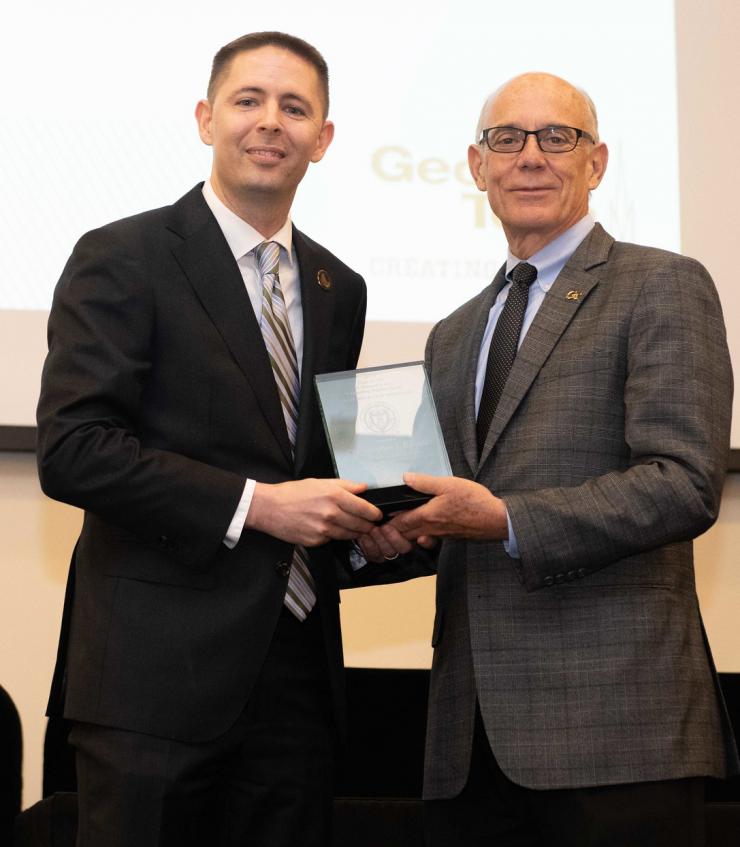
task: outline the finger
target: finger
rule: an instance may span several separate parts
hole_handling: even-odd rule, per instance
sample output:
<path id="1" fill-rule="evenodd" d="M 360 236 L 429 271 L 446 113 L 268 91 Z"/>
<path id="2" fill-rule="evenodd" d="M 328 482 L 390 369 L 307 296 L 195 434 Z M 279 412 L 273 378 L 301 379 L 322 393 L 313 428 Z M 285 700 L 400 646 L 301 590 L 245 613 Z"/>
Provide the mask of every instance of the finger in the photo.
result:
<path id="1" fill-rule="evenodd" d="M 370 533 L 377 524 L 357 517 L 344 512 L 340 511 L 330 519 L 326 531 L 334 537 L 340 537 L 350 539 L 355 539 Z"/>
<path id="2" fill-rule="evenodd" d="M 377 548 L 382 558 L 387 560 L 392 559 L 399 555 L 399 551 L 396 550 L 381 536 L 374 539 L 377 543 Z"/>
<path id="3" fill-rule="evenodd" d="M 438 546 L 439 539 L 427 535 L 423 535 L 416 539 L 417 544 L 425 549 L 431 550 Z"/>
<path id="4" fill-rule="evenodd" d="M 323 532 L 325 539 L 352 541 L 368 534 L 373 525 L 367 523 L 363 523 L 362 527 L 357 529 L 350 528 L 338 523 L 334 523 L 324 525 Z"/>
<path id="5" fill-rule="evenodd" d="M 413 545 L 394 527 L 388 523 L 380 526 L 372 533 L 373 537 L 381 536 L 384 547 L 384 555 L 389 556 L 393 556 L 396 554 L 404 554 L 408 553 L 413 549 Z M 386 548 L 391 551 L 386 553 Z"/>
<path id="6" fill-rule="evenodd" d="M 355 541 L 359 537 L 358 533 L 343 529 L 339 527 L 330 527 L 326 533 L 326 541 Z"/>
<path id="7" fill-rule="evenodd" d="M 382 519 L 382 512 L 379 508 L 363 498 L 359 497 L 345 489 L 339 493 L 337 500 L 337 504 L 342 511 L 349 515 L 357 517 L 374 523 Z M 350 485 L 357 485 L 354 482 Z"/>
<path id="8" fill-rule="evenodd" d="M 392 527 L 400 534 L 406 538 L 415 537 L 422 534 L 420 527 L 423 525 L 423 515 L 420 519 L 419 512 L 425 507 L 418 508 L 400 513 L 394 517 L 388 522 L 387 526 Z"/>
<path id="9" fill-rule="evenodd" d="M 342 491 L 339 497 L 335 499 L 326 515 L 326 519 L 331 524 L 353 532 L 353 537 L 369 533 L 372 529 L 378 525 L 378 520 L 382 519 L 382 512 L 375 506 L 364 500 L 353 495 L 348 492 Z"/>
<path id="10" fill-rule="evenodd" d="M 368 487 L 366 483 L 361 483 L 349 480 L 341 479 L 332 480 L 340 485 L 339 486 L 353 494 L 358 494 L 364 492 Z"/>
<path id="11" fill-rule="evenodd" d="M 378 562 L 383 560 L 383 555 L 379 547 L 374 540 L 371 533 L 357 538 L 357 542 L 361 549 L 365 557 L 369 561 L 373 561 Z"/>
<path id="12" fill-rule="evenodd" d="M 446 477 L 440 477 L 426 474 L 411 472 L 406 472 L 403 477 L 406 484 L 413 489 L 423 493 L 436 494 L 443 493 Z"/>
<path id="13" fill-rule="evenodd" d="M 384 559 L 395 559 L 400 553 L 406 551 L 397 549 L 386 539 L 385 534 L 381 529 L 376 527 L 370 535 L 374 542 L 377 546 Z"/>

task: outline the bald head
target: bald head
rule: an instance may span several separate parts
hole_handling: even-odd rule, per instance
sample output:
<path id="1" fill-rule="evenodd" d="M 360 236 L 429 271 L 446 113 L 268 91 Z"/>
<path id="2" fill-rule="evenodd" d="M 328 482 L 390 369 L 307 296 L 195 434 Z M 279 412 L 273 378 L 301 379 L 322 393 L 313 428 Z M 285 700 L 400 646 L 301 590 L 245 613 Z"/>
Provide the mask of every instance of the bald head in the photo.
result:
<path id="1" fill-rule="evenodd" d="M 568 112 L 579 116 L 579 122 L 571 125 L 586 131 L 598 142 L 598 123 L 596 110 L 593 102 L 586 92 L 563 79 L 551 74 L 539 72 L 530 72 L 515 77 L 505 83 L 489 95 L 483 105 L 476 129 L 476 143 L 484 127 L 509 125 L 506 118 L 497 116 L 506 112 L 505 107 L 525 95 L 530 96 L 535 92 L 540 92 L 543 97 L 548 97 L 562 105 Z M 563 120 L 553 113 L 552 124 L 562 124 Z"/>

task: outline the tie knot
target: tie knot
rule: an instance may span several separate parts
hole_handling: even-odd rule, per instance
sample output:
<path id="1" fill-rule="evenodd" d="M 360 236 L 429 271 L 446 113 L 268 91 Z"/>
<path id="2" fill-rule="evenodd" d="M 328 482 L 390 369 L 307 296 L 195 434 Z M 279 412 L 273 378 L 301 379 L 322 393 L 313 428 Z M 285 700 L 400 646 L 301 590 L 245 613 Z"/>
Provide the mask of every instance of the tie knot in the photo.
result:
<path id="1" fill-rule="evenodd" d="M 537 270 L 535 266 L 525 262 L 521 262 L 516 265 L 512 272 L 512 279 L 517 286 L 527 288 L 534 282 L 537 277 Z"/>
<path id="2" fill-rule="evenodd" d="M 279 261 L 279 253 L 280 247 L 278 243 L 274 241 L 264 241 L 255 248 L 255 255 L 258 265 L 260 275 L 263 276 L 270 274 L 278 275 Z"/>

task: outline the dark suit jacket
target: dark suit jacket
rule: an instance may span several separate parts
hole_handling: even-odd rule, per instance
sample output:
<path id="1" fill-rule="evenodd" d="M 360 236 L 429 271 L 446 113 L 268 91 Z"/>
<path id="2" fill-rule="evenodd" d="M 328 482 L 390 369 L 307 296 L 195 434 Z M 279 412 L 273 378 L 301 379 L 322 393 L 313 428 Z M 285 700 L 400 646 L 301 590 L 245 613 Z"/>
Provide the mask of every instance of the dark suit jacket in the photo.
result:
<path id="1" fill-rule="evenodd" d="M 237 265 L 198 185 L 174 205 L 125 219 L 86 234 L 76 246 L 57 287 L 49 323 L 49 353 L 44 370 L 38 417 L 40 478 L 46 494 L 85 509 L 84 526 L 74 554 L 50 707 L 69 718 L 185 740 L 207 740 L 225 731 L 242 711 L 266 653 L 282 606 L 292 545 L 249 530 L 232 551 L 222 543 L 248 476 L 266 483 L 333 474 L 314 395 L 313 374 L 355 367 L 363 336 L 366 290 L 362 278 L 296 229 L 293 235 L 300 271 L 305 340 L 297 442 L 293 461 L 279 399 L 261 334 Z M 341 646 L 338 618 L 337 559 L 331 546 L 313 550 L 311 558 L 337 701 L 341 701 Z M 327 291 L 316 283 L 319 269 L 327 271 L 333 284 Z"/>
<path id="2" fill-rule="evenodd" d="M 716 520 L 728 454 L 732 377 L 720 305 L 711 279 L 698 262 L 667 252 L 616 242 L 598 224 L 572 256 L 545 298 L 515 360 L 479 461 L 476 446 L 474 395 L 476 363 L 489 311 L 505 280 L 502 268 L 493 284 L 438 325 L 429 337 L 426 360 L 454 474 L 480 482 L 505 500 L 522 558 L 510 559 L 500 542 L 445 541 L 439 560 L 425 788 L 428 798 L 452 797 L 462 789 L 468 770 L 476 696 L 493 750 L 503 771 L 515 782 L 536 789 L 567 788 L 728 773 L 737 768 L 737 756 L 703 630 L 696 596 L 691 540 Z"/>

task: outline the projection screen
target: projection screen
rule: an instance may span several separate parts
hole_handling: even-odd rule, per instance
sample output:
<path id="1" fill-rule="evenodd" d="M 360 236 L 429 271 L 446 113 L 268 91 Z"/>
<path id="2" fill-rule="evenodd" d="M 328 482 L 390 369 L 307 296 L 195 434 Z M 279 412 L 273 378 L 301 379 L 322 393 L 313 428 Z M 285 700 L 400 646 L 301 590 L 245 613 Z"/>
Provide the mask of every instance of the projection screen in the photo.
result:
<path id="1" fill-rule="evenodd" d="M 506 255 L 502 230 L 469 177 L 466 158 L 483 98 L 506 79 L 525 70 L 548 70 L 585 87 L 598 106 L 601 134 L 611 150 L 607 177 L 592 198 L 594 215 L 618 238 L 680 251 L 675 35 L 673 0 L 623 0 L 608 16 L 594 15 L 592 2 L 573 0 L 566 5 L 533 0 L 524 5 L 475 2 L 465 4 L 377 3 L 356 9 L 335 1 L 315 5 L 288 1 L 269 11 L 229 1 L 207 5 L 169 0 L 113 6 L 74 1 L 59 5 L 46 2 L 15 7 L 13 25 L 4 31 L 0 68 L 7 88 L 0 153 L 5 169 L 0 240 L 0 426 L 31 426 L 45 344 L 44 323 L 55 283 L 75 242 L 88 229 L 142 210 L 171 203 L 210 173 L 210 150 L 199 141 L 192 110 L 204 93 L 213 53 L 224 43 L 249 30 L 280 29 L 305 37 L 321 50 L 329 62 L 335 139 L 324 160 L 311 168 L 299 190 L 292 217 L 298 227 L 330 248 L 367 278 L 369 328 L 431 325 L 486 285 Z M 733 442 L 740 447 L 737 414 Z"/>

